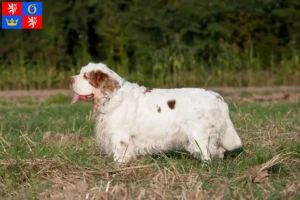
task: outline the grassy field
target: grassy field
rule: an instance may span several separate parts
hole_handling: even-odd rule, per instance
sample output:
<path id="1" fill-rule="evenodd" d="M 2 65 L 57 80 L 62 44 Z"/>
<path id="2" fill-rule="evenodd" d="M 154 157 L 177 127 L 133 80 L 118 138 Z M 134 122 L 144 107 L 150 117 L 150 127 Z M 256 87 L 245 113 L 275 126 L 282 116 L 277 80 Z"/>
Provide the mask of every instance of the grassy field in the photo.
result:
<path id="1" fill-rule="evenodd" d="M 98 152 L 94 135 L 94 123 L 90 112 L 92 105 L 87 103 L 69 104 L 71 98 L 55 97 L 41 103 L 26 101 L 12 104 L 8 102 L 0 101 L 0 199 L 151 199 L 296 199 L 300 199 L 300 103 L 253 104 L 230 103 L 230 107 L 232 119 L 244 143 L 244 151 L 240 154 L 228 153 L 224 160 L 216 160 L 210 164 L 204 164 L 183 152 L 171 152 L 164 155 L 146 156 L 125 166 L 116 166 L 111 158 L 103 156 Z"/>

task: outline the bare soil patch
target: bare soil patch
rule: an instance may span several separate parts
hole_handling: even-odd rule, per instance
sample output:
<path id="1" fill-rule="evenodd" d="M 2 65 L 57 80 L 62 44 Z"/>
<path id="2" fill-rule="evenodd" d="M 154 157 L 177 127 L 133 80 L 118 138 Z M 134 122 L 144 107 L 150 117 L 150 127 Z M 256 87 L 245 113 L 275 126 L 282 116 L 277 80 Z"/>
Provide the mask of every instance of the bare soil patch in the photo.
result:
<path id="1" fill-rule="evenodd" d="M 270 102 L 274 103 L 279 102 L 296 102 L 300 101 L 300 87 L 294 86 L 282 86 L 278 87 L 216 87 L 204 88 L 215 91 L 219 93 L 223 96 L 226 101 L 232 101 L 249 103 L 256 102 Z M 58 89 L 56 90 L 27 90 L 4 91 L 0 91 L 0 99 L 7 101 L 14 102 L 22 100 L 30 100 L 34 102 L 42 102 L 50 98 L 60 94 L 71 98 L 73 94 L 72 90 L 66 89 Z"/>

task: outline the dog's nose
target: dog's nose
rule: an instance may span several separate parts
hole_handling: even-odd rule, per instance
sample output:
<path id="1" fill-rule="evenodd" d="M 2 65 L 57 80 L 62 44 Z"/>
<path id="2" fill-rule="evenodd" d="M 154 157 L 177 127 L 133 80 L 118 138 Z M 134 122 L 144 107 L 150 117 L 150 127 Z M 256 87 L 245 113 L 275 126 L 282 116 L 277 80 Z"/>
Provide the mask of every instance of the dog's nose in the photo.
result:
<path id="1" fill-rule="evenodd" d="M 75 81 L 74 77 L 71 77 L 69 80 L 69 84 L 72 85 L 73 85 Z"/>

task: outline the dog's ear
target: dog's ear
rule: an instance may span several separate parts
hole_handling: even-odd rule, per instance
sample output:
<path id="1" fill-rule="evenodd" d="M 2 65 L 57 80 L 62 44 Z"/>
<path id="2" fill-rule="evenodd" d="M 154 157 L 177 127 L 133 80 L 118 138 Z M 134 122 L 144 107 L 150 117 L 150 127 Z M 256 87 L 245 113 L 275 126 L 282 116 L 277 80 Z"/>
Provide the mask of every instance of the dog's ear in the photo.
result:
<path id="1" fill-rule="evenodd" d="M 107 74 L 101 71 L 102 70 L 96 70 L 98 71 L 93 71 L 88 74 L 88 80 L 91 85 L 96 88 L 100 89 L 103 93 L 108 94 L 114 91 L 114 90 L 119 88 L 119 86 L 118 82 L 111 77 Z"/>
<path id="2" fill-rule="evenodd" d="M 88 78 L 89 83 L 94 87 L 96 88 L 100 88 L 101 85 L 105 84 L 105 82 L 107 82 L 109 78 L 109 76 L 105 73 L 100 70 L 96 70 L 98 71 L 93 71 L 89 73 Z"/>

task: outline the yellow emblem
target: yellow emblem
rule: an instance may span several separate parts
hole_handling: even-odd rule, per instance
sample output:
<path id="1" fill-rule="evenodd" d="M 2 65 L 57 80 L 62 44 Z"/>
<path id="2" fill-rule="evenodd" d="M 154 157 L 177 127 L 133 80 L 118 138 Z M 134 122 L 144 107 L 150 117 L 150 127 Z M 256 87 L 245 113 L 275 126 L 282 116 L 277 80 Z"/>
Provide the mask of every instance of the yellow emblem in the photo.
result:
<path id="1" fill-rule="evenodd" d="M 18 20 L 17 18 L 15 22 L 13 18 L 9 19 L 11 20 L 6 19 L 6 22 L 8 26 L 17 26 Z"/>
<path id="2" fill-rule="evenodd" d="M 28 7 L 28 12 L 31 14 L 35 14 L 36 12 L 36 4 L 30 4 Z"/>

